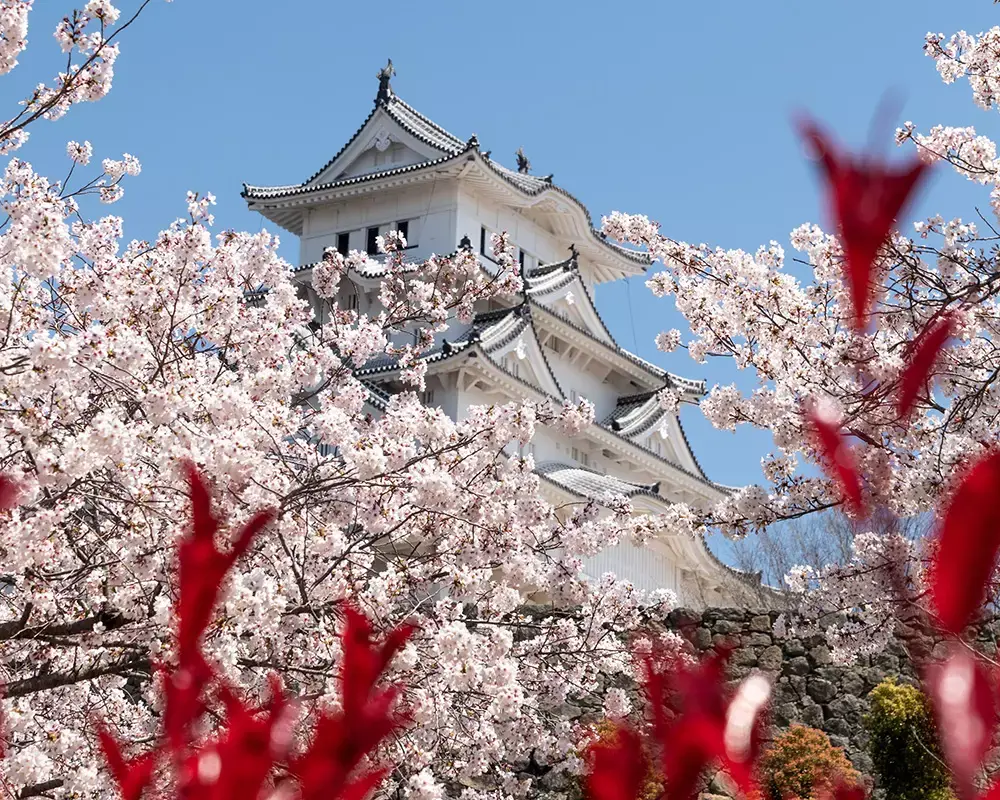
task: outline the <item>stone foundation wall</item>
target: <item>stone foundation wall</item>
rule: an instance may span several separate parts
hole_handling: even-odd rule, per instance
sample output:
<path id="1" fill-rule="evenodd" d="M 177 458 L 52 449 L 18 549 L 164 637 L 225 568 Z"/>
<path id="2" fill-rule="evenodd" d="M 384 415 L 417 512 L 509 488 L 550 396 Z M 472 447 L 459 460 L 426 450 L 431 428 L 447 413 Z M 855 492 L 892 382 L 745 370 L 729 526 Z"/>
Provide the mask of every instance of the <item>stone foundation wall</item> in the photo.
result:
<path id="1" fill-rule="evenodd" d="M 684 636 L 700 652 L 723 644 L 735 647 L 730 667 L 734 678 L 741 678 L 755 671 L 766 673 L 773 681 L 772 720 L 779 729 L 796 722 L 823 730 L 835 745 L 842 747 L 857 769 L 868 776 L 872 771 L 862 719 L 868 710 L 868 693 L 886 677 L 894 676 L 904 683 L 915 682 L 914 670 L 902 644 L 896 641 L 875 656 L 861 658 L 856 663 L 844 666 L 834 664 L 822 633 L 802 639 L 790 636 L 780 637 L 773 632 L 778 611 L 748 611 L 740 609 L 709 609 L 701 612 L 679 609 L 671 613 L 666 621 L 668 627 Z M 995 653 L 1000 621 L 994 620 L 981 626 L 978 645 L 986 652 Z M 786 620 L 793 622 L 794 618 L 786 612 Z M 932 642 L 929 649 L 943 647 Z"/>

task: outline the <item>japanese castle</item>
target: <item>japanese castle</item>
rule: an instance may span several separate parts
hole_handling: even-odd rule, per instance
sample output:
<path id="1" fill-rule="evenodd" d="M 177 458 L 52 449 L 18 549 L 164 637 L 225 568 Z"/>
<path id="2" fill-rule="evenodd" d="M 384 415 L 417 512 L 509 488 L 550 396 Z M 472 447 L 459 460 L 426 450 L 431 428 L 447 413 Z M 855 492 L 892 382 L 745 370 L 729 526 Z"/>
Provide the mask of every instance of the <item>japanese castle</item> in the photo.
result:
<path id="1" fill-rule="evenodd" d="M 651 264 L 647 254 L 612 243 L 594 228 L 589 210 L 548 176 L 536 176 L 520 150 L 515 170 L 501 165 L 474 137 L 462 140 L 428 119 L 394 93 L 392 61 L 378 74 L 379 86 L 372 110 L 343 147 L 311 177 L 299 184 L 269 187 L 245 185 L 243 195 L 249 207 L 300 239 L 298 278 L 318 309 L 319 302 L 309 289 L 311 269 L 328 247 L 377 255 L 376 237 L 396 229 L 406 238 L 408 260 L 475 247 L 485 270 L 494 269 L 491 234 L 505 230 L 514 246 L 524 280 L 524 294 L 480 308 L 470 324 L 453 323 L 425 355 L 429 367 L 423 400 L 459 420 L 470 406 L 526 399 L 564 401 L 585 397 L 596 406 L 596 422 L 573 439 L 542 426 L 529 447 L 547 500 L 558 506 L 620 495 L 630 497 L 634 513 L 658 513 L 674 502 L 709 505 L 730 491 L 705 477 L 676 414 L 661 409 L 656 393 L 671 386 L 693 404 L 705 393 L 705 382 L 674 375 L 620 347 L 594 306 L 593 291 L 597 284 L 643 274 Z M 701 538 L 664 531 L 641 547 L 625 541 L 584 562 L 586 574 L 595 578 L 611 571 L 643 590 L 670 589 L 686 607 L 746 606 L 760 578 L 731 569 L 714 556 Z M 372 414 L 381 413 L 386 395 L 401 390 L 398 365 L 384 355 L 356 373 L 371 387 Z M 340 307 L 378 314 L 379 276 L 356 274 L 341 284 Z"/>

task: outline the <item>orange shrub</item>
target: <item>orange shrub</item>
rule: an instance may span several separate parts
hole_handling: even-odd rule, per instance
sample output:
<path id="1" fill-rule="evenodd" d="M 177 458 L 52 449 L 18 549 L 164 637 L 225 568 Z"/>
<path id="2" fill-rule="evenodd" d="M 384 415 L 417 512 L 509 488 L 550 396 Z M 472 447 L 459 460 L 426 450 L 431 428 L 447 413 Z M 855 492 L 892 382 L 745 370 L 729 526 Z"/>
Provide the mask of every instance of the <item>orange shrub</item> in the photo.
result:
<path id="1" fill-rule="evenodd" d="M 817 797 L 820 788 L 827 787 L 838 778 L 851 783 L 860 782 L 861 776 L 853 767 L 841 748 L 834 747 L 825 733 L 816 729 L 794 723 L 789 729 L 778 736 L 764 754 L 761 765 L 761 781 L 766 800 L 783 800 L 787 798 L 799 798 L 805 800 Z"/>

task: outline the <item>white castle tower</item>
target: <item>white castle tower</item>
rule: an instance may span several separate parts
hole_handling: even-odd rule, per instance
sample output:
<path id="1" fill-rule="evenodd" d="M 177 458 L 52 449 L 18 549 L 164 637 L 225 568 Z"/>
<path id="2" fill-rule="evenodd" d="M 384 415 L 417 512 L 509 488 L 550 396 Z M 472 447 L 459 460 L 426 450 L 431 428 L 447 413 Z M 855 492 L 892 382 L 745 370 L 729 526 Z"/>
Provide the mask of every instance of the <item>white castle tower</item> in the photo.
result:
<path id="1" fill-rule="evenodd" d="M 473 137 L 465 141 L 449 133 L 394 94 L 392 61 L 381 72 L 373 109 L 353 135 L 326 164 L 302 184 L 269 187 L 244 185 L 247 206 L 301 239 L 299 276 L 308 295 L 312 268 L 326 249 L 361 250 L 377 256 L 376 236 L 398 229 L 406 238 L 408 261 L 454 252 L 460 247 L 475 247 L 485 270 L 493 269 L 491 235 L 504 230 L 515 247 L 525 280 L 524 295 L 480 309 L 470 325 L 452 325 L 424 357 L 429 367 L 423 400 L 459 420 L 472 405 L 525 399 L 590 400 L 596 407 L 596 422 L 577 437 L 567 438 L 551 428 L 540 428 L 529 447 L 547 499 L 556 505 L 606 498 L 611 493 L 630 497 L 635 514 L 660 512 L 674 502 L 710 505 L 730 490 L 709 480 L 698 464 L 677 415 L 662 410 L 655 395 L 667 385 L 681 392 L 686 402 L 696 403 L 706 390 L 704 382 L 671 374 L 618 346 L 593 303 L 594 285 L 644 273 L 650 262 L 647 256 L 609 241 L 594 228 L 587 208 L 549 177 L 535 176 L 520 150 L 515 171 L 499 164 Z M 664 588 L 674 591 L 682 603 L 691 607 L 748 605 L 760 578 L 724 566 L 700 539 L 664 531 L 643 547 L 624 542 L 587 561 L 585 569 L 593 577 L 611 571 L 645 590 Z M 371 387 L 372 413 L 380 413 L 386 396 L 400 390 L 398 364 L 384 355 L 356 373 Z M 379 275 L 354 274 L 342 286 L 341 307 L 377 314 Z"/>

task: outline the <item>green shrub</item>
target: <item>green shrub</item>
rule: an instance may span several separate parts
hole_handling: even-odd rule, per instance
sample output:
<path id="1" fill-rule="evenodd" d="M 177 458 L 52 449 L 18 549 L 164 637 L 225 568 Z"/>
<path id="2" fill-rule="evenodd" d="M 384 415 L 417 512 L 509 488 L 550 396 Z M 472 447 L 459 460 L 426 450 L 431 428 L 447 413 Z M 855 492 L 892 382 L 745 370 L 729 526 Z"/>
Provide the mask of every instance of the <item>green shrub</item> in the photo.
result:
<path id="1" fill-rule="evenodd" d="M 887 800 L 947 800 L 952 797 L 949 776 L 939 748 L 937 733 L 927 699 L 918 689 L 911 686 L 898 684 L 894 678 L 887 678 L 869 694 L 870 712 L 865 719 L 865 725 L 870 735 L 869 747 L 874 767 Z"/>
<path id="2" fill-rule="evenodd" d="M 830 787 L 837 778 L 850 783 L 860 782 L 860 776 L 854 769 L 841 748 L 834 747 L 824 732 L 802 725 L 794 724 L 777 737 L 764 753 L 761 766 L 762 787 L 767 800 L 784 800 L 788 798 L 799 798 L 807 800 L 818 796 L 821 789 Z"/>

